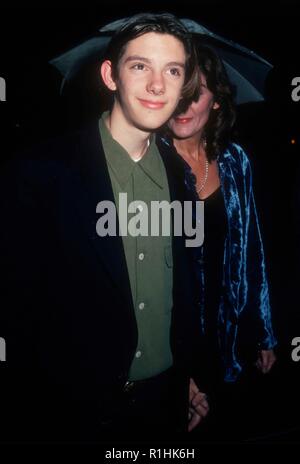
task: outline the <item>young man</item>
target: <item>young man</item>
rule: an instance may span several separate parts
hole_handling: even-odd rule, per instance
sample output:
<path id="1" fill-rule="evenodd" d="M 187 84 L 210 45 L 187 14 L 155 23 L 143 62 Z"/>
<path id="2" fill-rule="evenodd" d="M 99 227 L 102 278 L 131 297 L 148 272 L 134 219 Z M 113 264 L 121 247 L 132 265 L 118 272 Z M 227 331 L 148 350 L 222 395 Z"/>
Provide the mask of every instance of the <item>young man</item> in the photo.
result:
<path id="1" fill-rule="evenodd" d="M 172 15 L 138 15 L 114 35 L 101 69 L 102 82 L 115 94 L 111 111 L 102 115 L 100 122 L 79 133 L 38 148 L 30 157 L 44 157 L 43 161 L 23 162 L 13 181 L 8 172 L 2 193 L 11 201 L 4 214 L 8 232 L 1 241 L 7 278 L 3 293 L 7 296 L 5 306 L 9 312 L 4 331 L 7 347 L 7 362 L 13 367 L 9 387 L 11 430 L 16 433 L 15 421 L 20 435 L 15 438 L 25 440 L 102 441 L 121 438 L 133 441 L 173 437 L 187 426 L 188 408 L 188 379 L 191 373 L 189 362 L 191 353 L 197 340 L 197 316 L 183 237 L 122 234 L 117 223 L 117 235 L 99 232 L 99 205 L 106 201 L 116 206 L 120 217 L 119 197 L 126 194 L 128 203 L 134 201 L 140 211 L 154 201 L 183 201 L 183 180 L 175 160 L 168 152 L 159 153 L 153 133 L 169 119 L 192 78 L 191 71 L 193 67 L 191 46 L 185 29 Z M 198 423 L 208 410 L 207 403 L 194 385 L 191 394 L 191 427 Z"/>

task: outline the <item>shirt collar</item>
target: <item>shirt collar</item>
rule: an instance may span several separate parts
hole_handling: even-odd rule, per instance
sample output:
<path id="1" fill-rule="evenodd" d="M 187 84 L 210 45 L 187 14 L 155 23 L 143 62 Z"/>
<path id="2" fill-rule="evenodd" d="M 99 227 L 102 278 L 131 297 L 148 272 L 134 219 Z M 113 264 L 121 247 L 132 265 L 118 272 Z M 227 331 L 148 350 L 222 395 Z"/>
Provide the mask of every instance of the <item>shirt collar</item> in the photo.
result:
<path id="1" fill-rule="evenodd" d="M 163 163 L 155 141 L 155 135 L 151 136 L 150 144 L 146 152 L 140 161 L 137 162 L 133 161 L 127 151 L 112 137 L 110 132 L 105 123 L 105 120 L 109 113 L 104 111 L 99 121 L 99 128 L 105 155 L 107 162 L 114 173 L 120 186 L 124 189 L 135 169 L 142 169 L 145 174 L 157 185 L 162 189 L 164 185 L 163 167 Z"/>

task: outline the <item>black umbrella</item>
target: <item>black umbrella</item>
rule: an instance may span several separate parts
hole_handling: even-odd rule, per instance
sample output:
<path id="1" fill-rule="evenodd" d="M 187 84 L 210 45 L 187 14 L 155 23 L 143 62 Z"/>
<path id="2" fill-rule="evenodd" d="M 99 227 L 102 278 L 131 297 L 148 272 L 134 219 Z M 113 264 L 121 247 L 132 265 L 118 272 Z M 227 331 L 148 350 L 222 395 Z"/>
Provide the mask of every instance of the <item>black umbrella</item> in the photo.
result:
<path id="1" fill-rule="evenodd" d="M 228 74 L 230 80 L 236 89 L 236 103 L 239 104 L 264 100 L 264 87 L 266 78 L 269 72 L 272 68 L 272 65 L 252 51 L 232 41 L 222 37 L 210 31 L 198 23 L 190 19 L 180 19 L 191 33 L 199 35 L 208 43 L 212 46 L 222 59 Z M 81 44 L 71 49 L 50 61 L 53 66 L 59 70 L 63 77 L 61 91 L 65 83 L 73 78 L 84 65 L 97 58 L 100 59 L 113 33 L 129 19 L 123 18 L 106 25 L 99 29 L 98 35 L 89 39 Z"/>

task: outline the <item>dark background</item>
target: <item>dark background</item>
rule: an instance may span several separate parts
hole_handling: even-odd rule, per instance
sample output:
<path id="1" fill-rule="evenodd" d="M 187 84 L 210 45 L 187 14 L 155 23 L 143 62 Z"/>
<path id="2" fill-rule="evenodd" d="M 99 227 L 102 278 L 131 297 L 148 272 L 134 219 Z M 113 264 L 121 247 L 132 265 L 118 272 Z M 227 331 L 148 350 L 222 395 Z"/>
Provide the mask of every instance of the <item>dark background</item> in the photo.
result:
<path id="1" fill-rule="evenodd" d="M 7 87 L 7 102 L 0 102 L 0 156 L 2 164 L 17 150 L 27 147 L 41 139 L 53 136 L 80 123 L 98 111 L 101 104 L 95 84 L 82 79 L 80 88 L 76 83 L 67 89 L 64 98 L 58 97 L 62 77 L 47 63 L 50 59 L 93 35 L 99 27 L 115 19 L 143 11 L 170 11 L 181 17 L 187 17 L 199 22 L 211 30 L 253 50 L 274 65 L 266 84 L 266 102 L 239 106 L 235 139 L 244 146 L 250 158 L 254 172 L 254 185 L 268 264 L 275 329 L 279 340 L 277 366 L 269 376 L 256 378 L 254 383 L 249 386 L 249 403 L 259 409 L 256 419 L 249 421 L 247 438 L 250 443 L 278 442 L 283 443 L 300 442 L 300 397 L 300 364 L 291 360 L 291 342 L 294 337 L 300 337 L 299 270 L 299 234 L 300 180 L 300 104 L 292 101 L 291 97 L 293 77 L 300 76 L 300 34 L 299 30 L 300 8 L 296 2 L 280 2 L 274 5 L 257 2 L 244 2 L 236 6 L 229 2 L 203 1 L 193 2 L 186 0 L 180 5 L 170 1 L 144 1 L 127 3 L 110 0 L 97 7 L 78 8 L 51 3 L 52 7 L 2 8 L 0 38 L 0 76 L 5 78 Z"/>

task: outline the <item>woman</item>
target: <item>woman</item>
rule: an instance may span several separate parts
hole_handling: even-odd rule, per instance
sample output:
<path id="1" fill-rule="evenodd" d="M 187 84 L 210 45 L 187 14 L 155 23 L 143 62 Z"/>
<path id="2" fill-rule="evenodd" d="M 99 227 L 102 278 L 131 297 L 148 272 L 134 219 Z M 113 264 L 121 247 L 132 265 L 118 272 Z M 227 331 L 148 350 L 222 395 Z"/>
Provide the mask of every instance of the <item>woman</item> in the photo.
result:
<path id="1" fill-rule="evenodd" d="M 256 365 L 261 372 L 265 373 L 269 372 L 276 359 L 273 349 L 276 344 L 272 329 L 268 288 L 266 277 L 264 255 L 252 187 L 251 167 L 244 151 L 240 146 L 230 142 L 230 134 L 235 118 L 232 90 L 222 62 L 212 50 L 204 45 L 197 44 L 200 88 L 198 100 L 193 102 L 186 111 L 174 116 L 169 123 L 175 149 L 182 159 L 185 170 L 185 180 L 189 199 L 204 201 L 204 225 L 205 237 L 203 246 L 192 250 L 199 291 L 199 319 L 203 336 L 202 350 L 205 368 L 200 371 L 200 377 L 208 379 L 204 387 L 208 392 L 217 384 L 236 381 L 242 369 L 241 347 L 244 345 L 247 356 L 254 347 Z M 165 143 L 171 143 L 166 136 Z"/>

